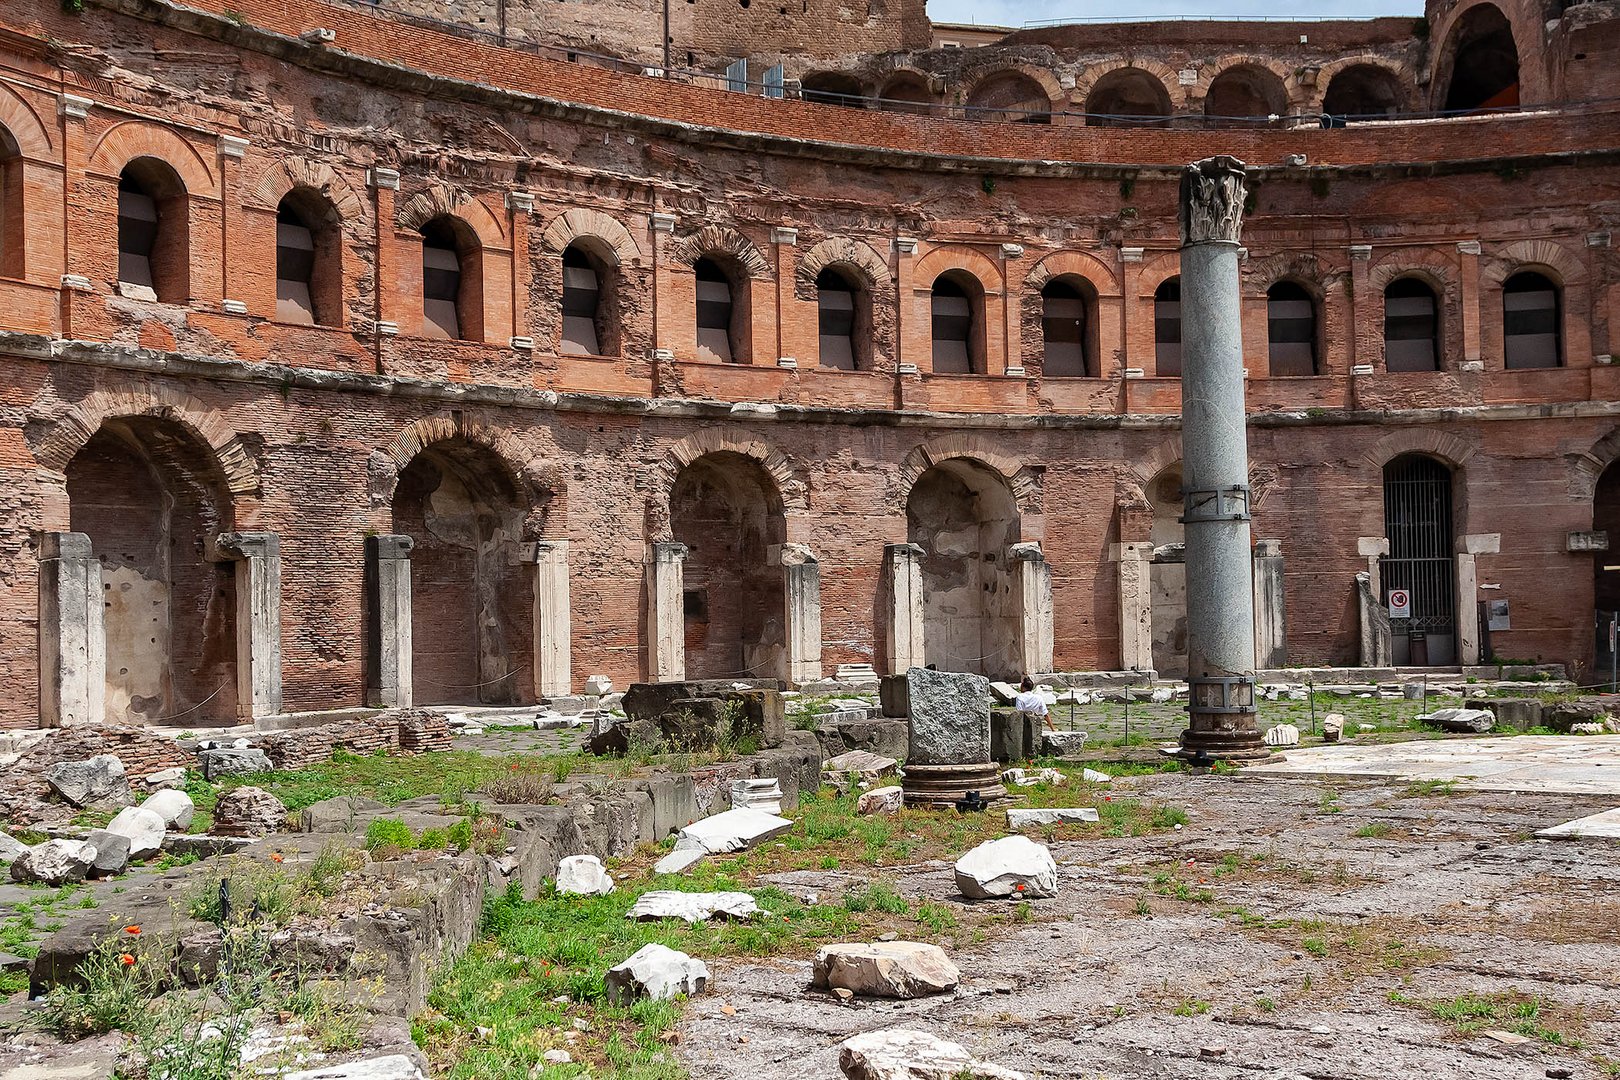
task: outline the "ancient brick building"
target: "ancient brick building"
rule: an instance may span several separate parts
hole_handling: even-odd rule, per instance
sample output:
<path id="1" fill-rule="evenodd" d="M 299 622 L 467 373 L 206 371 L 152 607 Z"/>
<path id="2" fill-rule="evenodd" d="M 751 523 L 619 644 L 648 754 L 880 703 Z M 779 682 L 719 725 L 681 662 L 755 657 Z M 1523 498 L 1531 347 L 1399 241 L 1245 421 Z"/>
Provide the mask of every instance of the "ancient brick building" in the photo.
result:
<path id="1" fill-rule="evenodd" d="M 379 702 L 529 702 L 600 672 L 616 679 L 762 675 L 806 682 L 846 664 L 930 664 L 987 671 L 1179 668 L 1179 329 L 1175 187 L 1182 164 L 1218 152 L 1244 158 L 1254 181 L 1242 274 L 1262 664 L 1474 663 L 1484 654 L 1594 664 L 1594 610 L 1620 607 L 1604 535 L 1620 527 L 1620 375 L 1611 362 L 1619 327 L 1620 4 L 1432 3 L 1424 20 L 1044 27 L 980 48 L 931 50 L 922 5 L 682 1 L 670 35 L 683 69 L 658 78 L 662 10 L 632 4 L 653 34 L 588 35 L 589 4 L 519 26 L 520 5 L 404 9 L 312 0 L 88 0 L 77 13 L 52 0 L 23 0 L 0 18 L 0 726 L 110 719 L 194 723 Z M 1396 587 L 1414 601 L 1382 636 L 1375 615 Z M 749 60 L 741 93 L 718 73 Z"/>

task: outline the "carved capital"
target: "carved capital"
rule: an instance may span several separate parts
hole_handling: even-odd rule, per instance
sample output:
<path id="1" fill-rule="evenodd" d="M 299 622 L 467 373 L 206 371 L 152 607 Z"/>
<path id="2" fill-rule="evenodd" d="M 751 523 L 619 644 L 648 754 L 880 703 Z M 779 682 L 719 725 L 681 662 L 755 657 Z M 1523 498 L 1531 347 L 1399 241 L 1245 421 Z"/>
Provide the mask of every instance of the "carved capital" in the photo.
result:
<path id="1" fill-rule="evenodd" d="M 1183 171 L 1180 193 L 1181 246 L 1210 242 L 1239 243 L 1246 192 L 1245 180 L 1246 170 L 1243 162 L 1228 156 L 1217 156 L 1193 163 Z"/>

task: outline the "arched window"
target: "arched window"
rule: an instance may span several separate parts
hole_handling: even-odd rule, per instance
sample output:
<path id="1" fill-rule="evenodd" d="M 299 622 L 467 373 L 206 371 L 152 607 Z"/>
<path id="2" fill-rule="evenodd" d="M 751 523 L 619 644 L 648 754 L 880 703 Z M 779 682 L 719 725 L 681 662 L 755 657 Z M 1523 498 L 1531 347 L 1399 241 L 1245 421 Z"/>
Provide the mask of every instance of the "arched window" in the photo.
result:
<path id="1" fill-rule="evenodd" d="M 879 91 L 878 107 L 892 111 L 926 113 L 933 111 L 936 96 L 921 76 L 911 72 L 901 72 L 892 77 Z"/>
<path id="2" fill-rule="evenodd" d="M 1467 111 L 1516 107 L 1519 103 L 1519 59 L 1511 25 L 1501 10 L 1491 4 L 1479 4 L 1467 11 L 1455 26 L 1446 50 L 1450 55 L 1450 78 L 1444 102 L 1446 111 Z"/>
<path id="3" fill-rule="evenodd" d="M 1285 280 L 1274 284 L 1267 292 L 1269 372 L 1273 376 L 1307 376 L 1317 374 L 1317 322 L 1313 297 L 1298 283 Z"/>
<path id="4" fill-rule="evenodd" d="M 1113 71 L 1099 79 L 1087 96 L 1085 106 L 1087 126 L 1138 126 L 1162 124 L 1173 112 L 1170 96 L 1163 82 L 1149 72 L 1138 68 L 1126 68 Z"/>
<path id="5" fill-rule="evenodd" d="M 1179 277 L 1172 277 L 1159 285 L 1154 296 L 1155 376 L 1160 377 L 1180 377 L 1182 370 L 1182 336 Z"/>
<path id="6" fill-rule="evenodd" d="M 836 72 L 807 73 L 801 80 L 801 98 L 806 101 L 856 108 L 865 108 L 867 104 L 860 82 L 853 76 Z"/>
<path id="7" fill-rule="evenodd" d="M 1335 125 L 1350 121 L 1361 121 L 1391 116 L 1400 110 L 1404 93 L 1394 71 L 1374 64 L 1355 64 L 1336 73 L 1329 83 L 1323 101 L 1323 111 Z"/>
<path id="8" fill-rule="evenodd" d="M 1042 291 L 1042 324 L 1044 351 L 1043 372 L 1047 377 L 1083 377 L 1095 374 L 1091 360 L 1092 352 L 1088 338 L 1093 329 L 1088 310 L 1091 306 L 1088 287 L 1072 278 L 1057 278 L 1046 284 Z"/>
<path id="9" fill-rule="evenodd" d="M 1210 126 L 1249 126 L 1268 123 L 1271 117 L 1284 115 L 1287 111 L 1287 94 L 1281 79 L 1268 69 L 1256 65 L 1246 64 L 1225 70 L 1212 81 L 1205 98 L 1205 113 Z"/>
<path id="10" fill-rule="evenodd" d="M 481 268 L 481 249 L 477 236 L 465 221 L 450 215 L 441 215 L 426 223 L 421 230 L 423 241 L 423 266 L 424 336 L 477 341 L 483 340 L 484 295 Z"/>
<path id="11" fill-rule="evenodd" d="M 975 85 L 969 94 L 966 102 L 967 114 L 970 119 L 1045 124 L 1050 122 L 1051 99 L 1046 90 L 1032 78 L 1017 71 L 1005 71 L 990 76 Z"/>
<path id="12" fill-rule="evenodd" d="M 277 217 L 276 280 L 276 317 L 278 321 L 303 324 L 342 325 L 342 303 L 341 238 L 335 210 L 324 198 L 312 190 L 300 188 L 288 193 L 279 203 Z"/>
<path id="13" fill-rule="evenodd" d="M 1438 306 L 1434 292 L 1427 283 L 1415 277 L 1403 277 L 1391 282 L 1384 291 L 1385 316 L 1384 321 L 1385 365 L 1387 371 L 1398 372 L 1434 371 L 1439 369 Z"/>
<path id="14" fill-rule="evenodd" d="M 1550 368 L 1560 366 L 1562 362 L 1560 294 L 1557 285 L 1540 273 L 1525 270 L 1510 277 L 1503 285 L 1504 366 L 1508 369 Z"/>
<path id="15" fill-rule="evenodd" d="M 932 370 L 937 373 L 983 373 L 982 347 L 979 341 L 981 332 L 980 303 L 981 292 L 974 281 L 964 274 L 946 273 L 933 282 L 931 299 L 932 333 Z"/>
<path id="16" fill-rule="evenodd" d="M 174 303 L 187 303 L 190 294 L 189 269 L 188 209 L 185 189 L 177 173 L 164 162 L 144 156 L 128 163 L 120 175 L 118 206 L 118 280 L 121 293 L 132 298 Z"/>
<path id="17" fill-rule="evenodd" d="M 24 223 L 22 163 L 18 146 L 13 137 L 4 127 L 0 125 L 0 276 L 18 278 L 24 277 Z"/>
<path id="18" fill-rule="evenodd" d="M 600 332 L 602 321 L 603 278 L 594 259 L 578 244 L 571 244 L 562 254 L 562 330 L 559 348 L 564 355 L 604 355 L 604 335 Z"/>
<path id="19" fill-rule="evenodd" d="M 822 367 L 852 370 L 862 366 L 858 361 L 857 327 L 859 320 L 858 302 L 861 298 L 859 289 L 839 270 L 829 267 L 819 273 L 816 280 L 819 330 L 819 362 Z"/>
<path id="20" fill-rule="evenodd" d="M 706 256 L 698 259 L 694 265 L 696 281 L 696 308 L 698 355 L 701 360 L 748 363 L 748 323 L 745 299 L 739 304 L 739 289 L 726 270 L 717 260 Z"/>

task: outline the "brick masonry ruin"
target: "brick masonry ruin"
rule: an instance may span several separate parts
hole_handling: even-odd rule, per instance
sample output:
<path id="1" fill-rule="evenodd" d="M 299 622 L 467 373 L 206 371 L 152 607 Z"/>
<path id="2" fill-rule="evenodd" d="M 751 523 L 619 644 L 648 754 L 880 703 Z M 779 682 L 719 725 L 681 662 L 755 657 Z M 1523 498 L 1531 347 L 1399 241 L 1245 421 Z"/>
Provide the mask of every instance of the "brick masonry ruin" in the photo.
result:
<path id="1" fill-rule="evenodd" d="M 924 663 L 1002 674 L 1178 666 L 1179 332 L 1174 184 L 1182 164 L 1218 152 L 1247 160 L 1254 186 L 1241 273 L 1262 663 L 1350 665 L 1421 659 L 1402 628 L 1385 656 L 1373 614 L 1408 543 L 1395 489 L 1421 483 L 1441 565 L 1426 647 L 1431 663 L 1473 663 L 1486 649 L 1475 598 L 1510 601 L 1511 627 L 1490 634 L 1496 655 L 1593 664 L 1592 612 L 1620 607 L 1602 569 L 1620 505 L 1615 476 L 1620 265 L 1615 255 L 1620 29 L 1612 4 L 1431 3 L 1425 21 L 1147 25 L 1127 58 L 1094 26 L 1022 30 L 983 48 L 931 49 L 921 4 L 871 5 L 841 57 L 818 54 L 847 16 L 700 0 L 672 24 L 673 45 L 713 77 L 735 58 L 787 63 L 784 99 L 644 75 L 647 9 L 634 3 L 637 46 L 590 33 L 579 5 L 552 42 L 635 61 L 628 71 L 468 36 L 488 15 L 458 7 L 464 27 L 398 21 L 342 4 L 89 0 L 80 15 L 38 0 L 0 16 L 0 678 L 0 726 L 88 722 L 212 724 L 306 709 L 535 701 L 601 672 L 616 681 L 745 676 L 809 682 L 854 663 L 889 672 Z"/>

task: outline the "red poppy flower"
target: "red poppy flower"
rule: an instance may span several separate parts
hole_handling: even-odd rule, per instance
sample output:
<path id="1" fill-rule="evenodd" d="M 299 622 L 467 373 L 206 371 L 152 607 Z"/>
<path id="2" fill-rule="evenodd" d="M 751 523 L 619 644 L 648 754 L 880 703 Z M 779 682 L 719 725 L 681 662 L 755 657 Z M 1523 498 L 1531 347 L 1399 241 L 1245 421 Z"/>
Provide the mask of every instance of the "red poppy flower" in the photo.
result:
<path id="1" fill-rule="evenodd" d="M 134 935 L 138 935 L 141 933 L 141 929 L 139 925 L 132 925 L 124 927 L 124 929 L 127 934 Z"/>
<path id="2" fill-rule="evenodd" d="M 136 961 L 135 957 L 131 954 L 127 953 L 122 953 L 119 958 L 121 964 L 126 967 L 134 965 Z"/>

